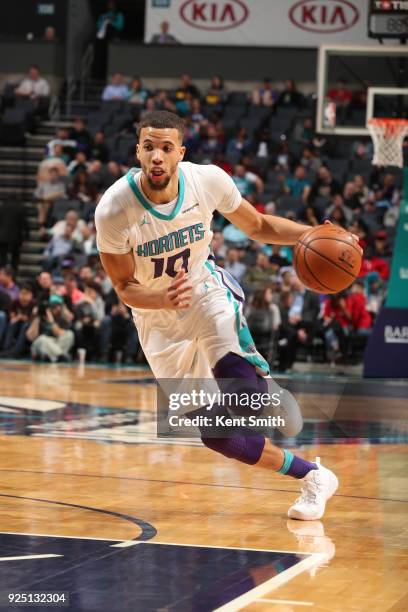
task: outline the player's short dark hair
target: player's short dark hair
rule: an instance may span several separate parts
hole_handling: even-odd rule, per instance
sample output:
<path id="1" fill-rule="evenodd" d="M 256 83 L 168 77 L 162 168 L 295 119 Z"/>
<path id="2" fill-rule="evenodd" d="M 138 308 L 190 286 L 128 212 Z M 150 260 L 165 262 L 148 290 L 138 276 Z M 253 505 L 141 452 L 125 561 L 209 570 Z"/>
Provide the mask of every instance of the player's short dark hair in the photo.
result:
<path id="1" fill-rule="evenodd" d="M 138 138 L 140 138 L 141 129 L 148 127 L 159 129 L 173 128 L 179 130 L 180 139 L 183 140 L 184 134 L 184 120 L 175 113 L 163 110 L 148 112 L 138 124 L 137 133 Z"/>

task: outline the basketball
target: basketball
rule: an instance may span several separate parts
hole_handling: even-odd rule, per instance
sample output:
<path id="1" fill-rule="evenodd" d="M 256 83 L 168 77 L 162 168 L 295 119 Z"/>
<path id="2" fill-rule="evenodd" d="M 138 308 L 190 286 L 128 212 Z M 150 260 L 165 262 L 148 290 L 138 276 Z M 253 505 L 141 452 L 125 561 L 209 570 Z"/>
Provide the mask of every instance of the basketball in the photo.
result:
<path id="1" fill-rule="evenodd" d="M 294 250 L 294 267 L 298 277 L 306 287 L 319 293 L 329 294 L 341 292 L 351 285 L 359 273 L 362 261 L 362 256 L 350 233 L 339 226 L 326 224 L 314 228 L 304 234 L 296 244 Z"/>

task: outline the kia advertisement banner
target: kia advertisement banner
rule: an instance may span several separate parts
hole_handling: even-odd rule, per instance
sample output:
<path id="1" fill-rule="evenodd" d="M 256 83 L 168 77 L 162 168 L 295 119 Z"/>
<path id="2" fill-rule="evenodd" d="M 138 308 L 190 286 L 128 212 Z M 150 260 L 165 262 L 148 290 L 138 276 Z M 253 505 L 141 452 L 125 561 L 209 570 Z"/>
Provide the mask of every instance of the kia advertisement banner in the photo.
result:
<path id="1" fill-rule="evenodd" d="M 217 45 L 304 47 L 317 47 L 322 43 L 375 44 L 367 36 L 367 0 L 147 0 L 145 36 L 145 43 Z"/>

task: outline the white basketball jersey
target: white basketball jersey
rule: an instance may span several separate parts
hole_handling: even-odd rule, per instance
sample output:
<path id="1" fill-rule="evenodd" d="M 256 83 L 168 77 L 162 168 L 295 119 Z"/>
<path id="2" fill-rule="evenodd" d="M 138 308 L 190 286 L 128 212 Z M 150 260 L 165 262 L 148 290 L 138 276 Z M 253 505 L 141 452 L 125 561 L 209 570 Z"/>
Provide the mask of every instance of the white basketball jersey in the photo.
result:
<path id="1" fill-rule="evenodd" d="M 231 213 L 239 207 L 242 198 L 232 179 L 221 169 L 213 165 L 199 165 L 182 161 L 179 165 L 179 189 L 177 201 L 172 204 L 158 205 L 148 200 L 141 190 L 140 181 L 141 169 L 132 169 L 106 191 L 96 209 L 95 220 L 97 232 L 97 247 L 103 253 L 125 254 L 132 250 L 135 258 L 135 277 L 142 285 L 157 289 L 165 289 L 183 266 L 186 270 L 191 280 L 195 283 L 208 277 L 209 272 L 205 264 L 210 253 L 210 245 L 212 237 L 211 222 L 214 210 L 224 213 Z"/>

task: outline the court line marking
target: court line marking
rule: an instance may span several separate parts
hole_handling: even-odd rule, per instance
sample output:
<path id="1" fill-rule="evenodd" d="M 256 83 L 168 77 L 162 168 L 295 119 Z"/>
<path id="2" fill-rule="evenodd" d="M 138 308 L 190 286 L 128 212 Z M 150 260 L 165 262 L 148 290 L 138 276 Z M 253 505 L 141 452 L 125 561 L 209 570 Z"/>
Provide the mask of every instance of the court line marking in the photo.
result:
<path id="1" fill-rule="evenodd" d="M 212 611 L 215 612 L 236 612 L 246 606 L 258 600 L 264 595 L 276 589 L 294 578 L 305 571 L 311 568 L 319 562 L 316 557 L 327 559 L 328 555 L 321 553 L 312 553 L 310 557 L 301 561 L 292 567 L 243 594 L 220 607 Z"/>
<path id="2" fill-rule="evenodd" d="M 101 541 L 105 541 L 118 543 L 123 541 L 118 538 L 116 539 L 95 537 L 83 536 L 56 535 L 50 534 L 44 534 L 24 532 L 8 532 L 0 531 L 0 535 L 4 534 L 5 535 L 17 535 L 39 537 L 59 538 L 76 539 L 92 540 Z"/>
<path id="3" fill-rule="evenodd" d="M 38 555 L 33 555 L 6 557 L 0 557 L 0 562 L 4 561 L 27 560 L 34 559 L 55 558 L 53 557 L 62 557 L 65 555 L 53 554 L 40 554 Z"/>
<path id="4" fill-rule="evenodd" d="M 300 601 L 288 600 L 274 599 L 260 598 L 262 599 L 257 599 L 256 602 L 265 602 L 275 604 L 287 604 L 292 605 L 309 606 L 313 606 L 315 602 L 308 602 Z"/>
<path id="5" fill-rule="evenodd" d="M 150 540 L 144 543 L 155 544 L 173 546 L 181 546 L 205 548 L 219 549 L 236 550 L 248 551 L 263 552 L 269 552 L 285 554 L 293 554 L 298 556 L 315 557 L 316 562 L 320 562 L 325 561 L 329 554 L 323 553 L 314 553 L 284 550 L 256 548 L 241 547 L 203 544 L 181 543 L 169 542 L 161 541 L 154 539 L 156 540 Z"/>
<path id="6" fill-rule="evenodd" d="M 149 482 L 193 486 L 201 486 L 218 488 L 239 489 L 254 491 L 277 492 L 284 493 L 299 494 L 298 490 L 272 488 L 254 487 L 238 485 L 210 483 L 156 479 L 116 476 L 92 474 L 81 474 L 61 472 L 54 472 L 34 470 L 18 470 L 6 468 L 0 468 L 0 472 L 23 473 L 45 474 L 55 476 L 66 476 L 84 478 L 111 479 L 126 480 L 141 482 Z M 332 497 L 339 498 L 366 500 L 403 503 L 408 503 L 408 499 L 379 498 L 375 497 L 347 495 L 346 494 L 337 493 Z"/>
<path id="7" fill-rule="evenodd" d="M 157 535 L 157 531 L 155 527 L 149 523 L 138 518 L 125 514 L 106 509 L 98 508 L 77 504 L 39 498 L 35 498 L 27 496 L 0 493 L 0 497 L 29 500 L 34 502 L 47 503 L 53 505 L 69 507 L 94 512 L 111 516 L 118 519 L 127 521 L 138 526 L 141 531 L 138 537 L 133 538 L 136 540 L 145 541 Z"/>
<path id="8" fill-rule="evenodd" d="M 318 562 L 325 560 L 328 555 L 325 553 L 311 553 L 307 552 L 303 553 L 298 551 L 281 550 L 256 548 L 241 547 L 214 545 L 210 545 L 186 543 L 164 542 L 166 541 L 151 540 L 145 541 L 125 540 L 106 538 L 83 536 L 71 536 L 47 534 L 30 533 L 22 532 L 8 532 L 0 531 L 0 534 L 11 535 L 20 535 L 38 537 L 63 538 L 71 539 L 104 541 L 117 543 L 113 546 L 120 547 L 125 547 L 138 544 L 155 544 L 173 546 L 178 546 L 208 548 L 249 551 L 262 552 L 270 552 L 286 554 L 293 554 L 298 556 L 317 557 Z"/>

